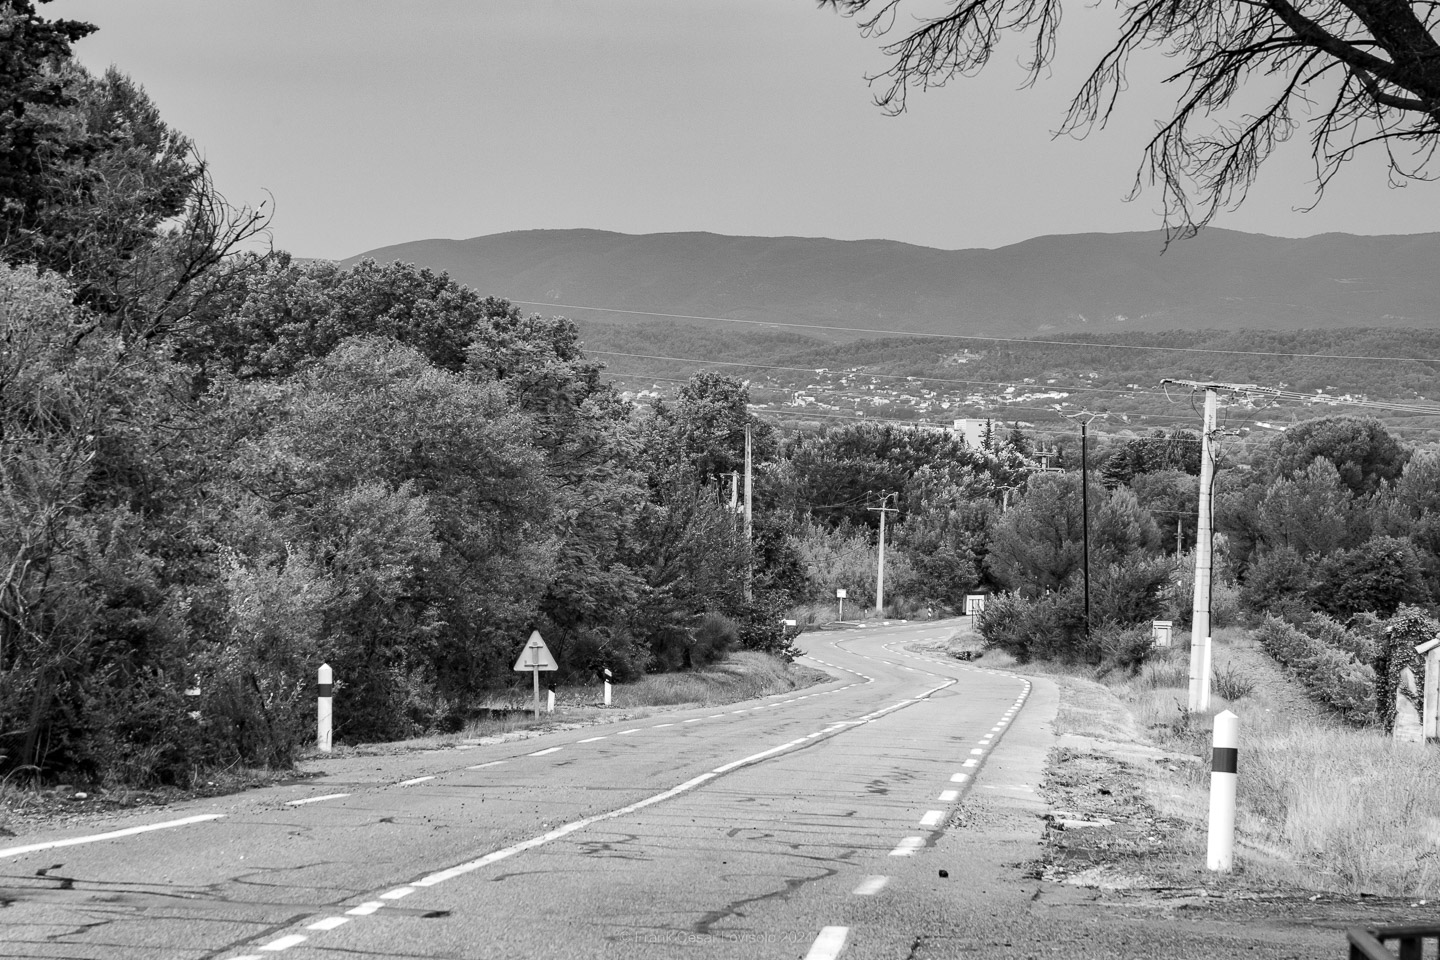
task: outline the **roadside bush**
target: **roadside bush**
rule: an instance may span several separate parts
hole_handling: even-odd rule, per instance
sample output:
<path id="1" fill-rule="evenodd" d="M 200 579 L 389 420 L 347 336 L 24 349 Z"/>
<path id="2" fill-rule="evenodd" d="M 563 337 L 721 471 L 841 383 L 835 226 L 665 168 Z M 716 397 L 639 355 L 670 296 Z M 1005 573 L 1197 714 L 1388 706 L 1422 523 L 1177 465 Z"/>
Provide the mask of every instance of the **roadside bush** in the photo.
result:
<path id="1" fill-rule="evenodd" d="M 1372 664 L 1377 652 L 1377 647 L 1374 641 L 1362 631 L 1349 629 L 1332 618 L 1322 613 L 1317 613 L 1308 619 L 1301 628 L 1305 634 L 1329 647 L 1349 654 L 1362 664 Z"/>
<path id="2" fill-rule="evenodd" d="M 702 616 L 699 623 L 693 630 L 694 641 L 690 653 L 690 665 L 694 667 L 704 666 L 718 661 L 740 641 L 740 627 L 731 619 L 719 613 L 709 612 Z"/>
<path id="3" fill-rule="evenodd" d="M 1144 664 L 1152 658 L 1156 650 L 1149 626 L 1128 626 L 1112 623 L 1107 623 L 1092 631 L 1093 642 L 1099 647 L 1100 671 L 1101 675 L 1116 670 L 1122 670 L 1132 677 L 1139 674 Z"/>
<path id="4" fill-rule="evenodd" d="M 1374 722 L 1376 715 L 1376 671 L 1368 665 L 1359 663 L 1352 654 L 1335 648 L 1311 637 L 1277 617 L 1268 616 L 1257 632 L 1256 637 L 1267 652 L 1289 672 L 1299 680 L 1313 699 L 1334 710 L 1349 722 L 1359 727 Z"/>
<path id="5" fill-rule="evenodd" d="M 1232 664 L 1227 663 L 1222 667 L 1215 668 L 1213 672 L 1214 692 L 1220 697 L 1232 703 L 1247 696 L 1253 691 L 1256 682 L 1253 678 L 1241 671 Z"/>

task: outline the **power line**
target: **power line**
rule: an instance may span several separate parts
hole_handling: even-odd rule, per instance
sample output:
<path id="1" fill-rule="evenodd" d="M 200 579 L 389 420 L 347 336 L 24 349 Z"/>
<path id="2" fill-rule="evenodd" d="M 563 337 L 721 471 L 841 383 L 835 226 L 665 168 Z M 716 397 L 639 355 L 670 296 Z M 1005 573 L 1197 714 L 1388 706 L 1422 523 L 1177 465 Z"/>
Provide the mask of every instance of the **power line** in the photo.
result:
<path id="1" fill-rule="evenodd" d="M 774 321 L 750 320 L 735 318 L 677 314 L 614 308 L 601 306 L 554 303 L 509 299 L 511 303 L 673 319 L 698 320 L 780 328 L 825 330 L 831 332 L 872 334 L 895 338 L 902 337 L 1078 347 L 1088 348 L 1166 351 L 1208 354 L 1275 357 L 1302 359 L 1332 359 L 1358 361 L 1440 363 L 1440 358 L 1408 357 L 1383 357 L 1348 355 L 1291 353 L 1266 351 L 1229 350 L 1206 348 L 1044 340 L 1012 337 L 991 337 L 975 335 L 944 334 Z"/>

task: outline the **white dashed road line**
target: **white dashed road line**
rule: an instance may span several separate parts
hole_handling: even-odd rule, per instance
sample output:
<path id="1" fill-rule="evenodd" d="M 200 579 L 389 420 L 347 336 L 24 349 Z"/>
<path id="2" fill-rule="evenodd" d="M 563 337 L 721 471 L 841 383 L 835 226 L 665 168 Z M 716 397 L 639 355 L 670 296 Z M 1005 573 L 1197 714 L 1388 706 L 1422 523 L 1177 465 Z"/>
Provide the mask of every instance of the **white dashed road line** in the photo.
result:
<path id="1" fill-rule="evenodd" d="M 890 852 L 889 856 L 911 856 L 924 845 L 924 837 L 912 836 L 902 839 L 898 845 Z"/>
<path id="2" fill-rule="evenodd" d="M 852 892 L 853 895 L 864 896 L 871 896 L 877 894 L 888 884 L 889 877 L 880 875 L 867 876 Z"/>
<path id="3" fill-rule="evenodd" d="M 841 926 L 828 926 L 823 928 L 803 960 L 833 960 L 844 950 L 848 936 L 849 928 Z"/>

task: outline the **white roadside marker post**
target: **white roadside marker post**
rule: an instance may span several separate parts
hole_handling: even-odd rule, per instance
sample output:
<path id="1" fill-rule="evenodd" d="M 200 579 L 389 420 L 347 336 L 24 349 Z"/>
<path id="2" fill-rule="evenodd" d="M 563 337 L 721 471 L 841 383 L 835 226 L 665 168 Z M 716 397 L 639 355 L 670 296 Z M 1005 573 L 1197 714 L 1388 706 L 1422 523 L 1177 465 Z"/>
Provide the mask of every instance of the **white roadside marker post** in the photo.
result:
<path id="1" fill-rule="evenodd" d="M 603 702 L 604 706 L 611 706 L 612 702 L 612 685 L 611 687 L 612 673 L 608 667 L 603 669 L 603 675 L 604 679 L 603 686 Z"/>
<path id="2" fill-rule="evenodd" d="M 321 752 L 328 753 L 332 752 L 332 717 L 333 671 L 328 664 L 322 664 L 318 671 L 317 724 L 317 749 Z"/>
<path id="3" fill-rule="evenodd" d="M 554 682 L 548 683 L 547 704 L 547 713 L 553 713 L 555 709 L 556 692 Z"/>
<path id="4" fill-rule="evenodd" d="M 1226 872 L 1232 869 L 1238 771 L 1238 716 L 1227 710 L 1217 715 L 1214 720 L 1212 747 L 1212 766 L 1207 857 L 1207 866 L 1209 870 Z"/>

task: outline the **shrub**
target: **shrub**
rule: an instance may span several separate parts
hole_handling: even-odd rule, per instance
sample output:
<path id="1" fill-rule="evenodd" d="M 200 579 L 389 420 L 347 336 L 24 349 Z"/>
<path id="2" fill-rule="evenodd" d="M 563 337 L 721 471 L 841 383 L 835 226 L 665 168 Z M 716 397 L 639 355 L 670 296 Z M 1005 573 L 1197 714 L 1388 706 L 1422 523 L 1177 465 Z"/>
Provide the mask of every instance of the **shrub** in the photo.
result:
<path id="1" fill-rule="evenodd" d="M 1228 663 L 1222 667 L 1216 668 L 1213 672 L 1214 690 L 1217 695 L 1226 700 L 1233 702 L 1249 695 L 1255 687 L 1255 680 L 1232 665 Z"/>
<path id="2" fill-rule="evenodd" d="M 1276 617 L 1270 615 L 1255 634 L 1267 652 L 1301 682 L 1312 698 L 1337 712 L 1348 722 L 1360 726 L 1373 722 L 1376 716 L 1376 671 L 1368 665 L 1359 663 L 1352 654 L 1329 646 Z"/>
<path id="3" fill-rule="evenodd" d="M 1107 623 L 1092 631 L 1093 641 L 1099 648 L 1100 673 L 1107 673 L 1113 670 L 1123 670 L 1132 676 L 1137 675 L 1148 660 L 1153 656 L 1156 649 L 1148 626 L 1128 626 L 1112 623 Z"/>
<path id="4" fill-rule="evenodd" d="M 731 619 L 715 612 L 708 612 L 702 616 L 699 623 L 692 631 L 694 640 L 690 650 L 690 666 L 697 667 L 706 665 L 716 662 L 738 643 L 740 636 L 739 626 Z"/>
<path id="5" fill-rule="evenodd" d="M 1350 654 L 1360 663 L 1369 664 L 1374 660 L 1377 650 L 1375 642 L 1362 631 L 1348 629 L 1330 617 L 1322 613 L 1316 613 L 1300 627 L 1305 634 L 1329 647 Z"/>

